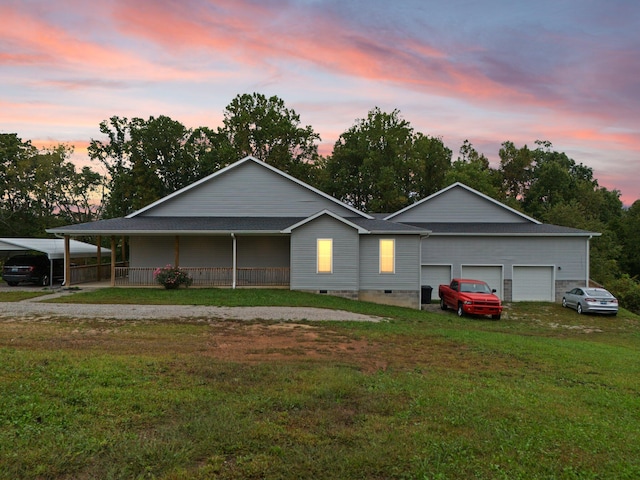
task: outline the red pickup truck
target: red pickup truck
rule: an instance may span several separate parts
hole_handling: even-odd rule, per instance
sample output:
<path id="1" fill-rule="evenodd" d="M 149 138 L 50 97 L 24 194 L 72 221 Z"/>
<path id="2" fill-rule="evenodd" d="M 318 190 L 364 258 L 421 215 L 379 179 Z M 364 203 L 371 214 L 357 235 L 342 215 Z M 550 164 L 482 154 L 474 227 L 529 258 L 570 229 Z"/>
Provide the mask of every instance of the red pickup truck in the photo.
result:
<path id="1" fill-rule="evenodd" d="M 495 294 L 496 290 L 492 290 L 484 281 L 469 279 L 454 278 L 449 285 L 439 285 L 439 291 L 440 305 L 442 310 L 449 308 L 456 309 L 459 317 L 465 314 L 478 315 L 491 315 L 492 318 L 497 320 L 501 318 L 502 306 L 500 300 Z"/>

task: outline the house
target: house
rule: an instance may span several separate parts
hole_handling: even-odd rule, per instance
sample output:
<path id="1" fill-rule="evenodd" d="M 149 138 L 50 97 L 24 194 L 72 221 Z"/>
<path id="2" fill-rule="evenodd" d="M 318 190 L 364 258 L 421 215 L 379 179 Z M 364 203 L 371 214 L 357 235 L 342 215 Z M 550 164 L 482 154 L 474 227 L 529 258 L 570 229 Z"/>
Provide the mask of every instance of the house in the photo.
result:
<path id="1" fill-rule="evenodd" d="M 112 285 L 153 285 L 153 269 L 170 264 L 186 269 L 194 280 L 194 285 L 238 287 L 272 286 L 417 308 L 429 299 L 421 299 L 421 286 L 448 282 L 452 276 L 472 276 L 487 280 L 505 300 L 530 299 L 553 300 L 560 285 L 585 285 L 588 278 L 588 244 L 594 233 L 542 224 L 461 184 L 456 184 L 394 214 L 383 216 L 364 213 L 252 157 L 247 157 L 125 217 L 50 229 L 50 233 L 66 236 L 111 236 L 113 252 L 118 237 L 128 240 L 128 265 L 116 266 L 112 256 Z"/>
<path id="2" fill-rule="evenodd" d="M 436 285 L 449 282 L 450 278 L 459 277 L 481 279 L 497 290 L 497 295 L 505 301 L 559 301 L 570 286 L 587 285 L 589 280 L 589 247 L 591 238 L 600 234 L 567 227 L 544 224 L 460 183 L 456 183 L 400 211 L 384 218 L 388 221 L 398 222 L 429 230 L 429 237 L 422 240 L 421 257 L 421 272 L 422 284 Z"/>

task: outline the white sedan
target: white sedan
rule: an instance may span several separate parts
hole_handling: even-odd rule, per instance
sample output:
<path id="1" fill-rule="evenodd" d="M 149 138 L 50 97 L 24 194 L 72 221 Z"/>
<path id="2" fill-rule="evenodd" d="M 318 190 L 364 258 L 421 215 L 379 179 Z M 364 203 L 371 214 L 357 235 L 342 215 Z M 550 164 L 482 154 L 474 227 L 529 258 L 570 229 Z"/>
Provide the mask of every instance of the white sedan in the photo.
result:
<path id="1" fill-rule="evenodd" d="M 575 309 L 579 314 L 586 313 L 600 313 L 614 315 L 618 314 L 618 300 L 608 291 L 602 288 L 575 288 L 565 293 L 561 302 L 563 307 L 569 307 Z"/>

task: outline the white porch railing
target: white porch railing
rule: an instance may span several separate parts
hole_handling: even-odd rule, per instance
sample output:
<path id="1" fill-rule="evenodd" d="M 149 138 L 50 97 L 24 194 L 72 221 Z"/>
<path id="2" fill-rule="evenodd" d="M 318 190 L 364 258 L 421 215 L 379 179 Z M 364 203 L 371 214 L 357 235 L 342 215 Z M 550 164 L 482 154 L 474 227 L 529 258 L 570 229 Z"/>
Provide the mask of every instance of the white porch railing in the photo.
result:
<path id="1" fill-rule="evenodd" d="M 236 286 L 288 286 L 290 281 L 290 267 L 243 267 L 236 269 Z M 193 279 L 193 286 L 233 286 L 233 269 L 229 267 L 179 267 Z M 115 286 L 148 286 L 157 285 L 153 277 L 154 268 L 138 267 L 115 267 Z"/>

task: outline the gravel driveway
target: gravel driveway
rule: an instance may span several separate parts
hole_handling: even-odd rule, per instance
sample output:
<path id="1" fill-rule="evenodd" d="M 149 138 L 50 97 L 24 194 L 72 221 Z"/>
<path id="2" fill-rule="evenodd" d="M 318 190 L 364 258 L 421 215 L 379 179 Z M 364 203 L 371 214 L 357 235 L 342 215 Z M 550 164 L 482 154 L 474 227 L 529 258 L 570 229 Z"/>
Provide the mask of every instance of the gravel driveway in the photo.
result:
<path id="1" fill-rule="evenodd" d="M 268 306 L 250 307 L 183 306 L 167 305 L 77 304 L 49 303 L 43 303 L 43 300 L 70 294 L 65 292 L 60 292 L 18 302 L 8 302 L 0 303 L 0 319 L 39 317 L 59 317 L 117 319 L 169 319 L 192 318 L 225 319 L 250 320 L 256 319 L 275 320 L 292 320 L 297 321 L 304 320 L 315 321 L 322 320 L 345 321 L 360 321 L 379 322 L 382 318 L 343 311 L 308 307 L 272 307 Z"/>

